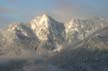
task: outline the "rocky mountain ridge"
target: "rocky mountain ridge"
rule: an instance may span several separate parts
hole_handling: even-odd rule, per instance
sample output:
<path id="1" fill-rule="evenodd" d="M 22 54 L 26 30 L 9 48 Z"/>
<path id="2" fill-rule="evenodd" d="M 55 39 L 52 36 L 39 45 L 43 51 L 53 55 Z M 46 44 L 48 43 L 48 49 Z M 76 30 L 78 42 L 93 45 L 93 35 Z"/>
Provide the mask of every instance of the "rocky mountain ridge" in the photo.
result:
<path id="1" fill-rule="evenodd" d="M 17 53 L 17 50 L 21 51 L 23 47 L 23 50 L 27 49 L 31 49 L 31 48 L 36 51 L 36 50 L 41 49 L 41 50 L 45 49 L 46 50 L 47 48 L 48 52 L 50 50 L 58 51 L 62 50 L 62 47 L 63 43 L 67 42 L 68 43 L 74 44 L 81 40 L 85 39 L 88 36 L 97 30 L 101 28 L 102 28 L 108 24 L 104 19 L 86 19 L 88 20 L 74 19 L 74 18 L 70 21 L 66 23 L 62 23 L 58 22 L 51 17 L 45 14 L 42 14 L 44 15 L 34 18 L 33 20 L 26 24 L 27 23 L 18 23 L 11 25 L 10 25 L 6 28 L 1 30 L 0 33 L 0 45 L 1 51 L 4 50 L 5 50 L 10 53 L 9 49 L 8 51 L 7 50 L 7 46 L 9 48 L 13 47 L 14 49 L 14 47 L 18 48 L 15 53 Z M 3 53 L 4 52 L 1 52 L 1 56 Z M 3 49 L 3 47 L 6 48 L 6 49 Z"/>

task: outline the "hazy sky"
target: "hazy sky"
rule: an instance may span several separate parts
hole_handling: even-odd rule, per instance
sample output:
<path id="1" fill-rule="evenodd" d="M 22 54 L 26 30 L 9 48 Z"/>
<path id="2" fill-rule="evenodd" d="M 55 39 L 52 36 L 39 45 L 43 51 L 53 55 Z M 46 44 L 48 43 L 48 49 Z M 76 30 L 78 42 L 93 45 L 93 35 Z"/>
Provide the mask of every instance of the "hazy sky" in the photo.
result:
<path id="1" fill-rule="evenodd" d="M 52 16 L 60 21 L 64 21 L 68 20 L 72 17 L 80 17 L 84 18 L 94 16 L 99 16 L 108 17 L 108 0 L 0 0 L 0 27 L 2 27 L 10 23 L 15 22 L 25 22 L 30 21 L 33 17 L 43 14 L 41 13 L 46 13 Z"/>

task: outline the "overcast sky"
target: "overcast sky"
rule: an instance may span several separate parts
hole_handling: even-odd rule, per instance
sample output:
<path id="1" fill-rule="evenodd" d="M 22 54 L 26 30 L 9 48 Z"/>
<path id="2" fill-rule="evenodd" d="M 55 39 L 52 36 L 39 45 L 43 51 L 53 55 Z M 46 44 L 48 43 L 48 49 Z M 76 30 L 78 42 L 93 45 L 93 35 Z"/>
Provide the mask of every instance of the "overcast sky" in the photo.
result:
<path id="1" fill-rule="evenodd" d="M 56 19 L 60 21 L 66 21 L 72 18 L 73 17 L 79 17 L 84 18 L 88 17 L 97 16 L 108 17 L 108 0 L 0 0 L 0 27 L 3 27 L 8 24 L 15 22 L 26 22 L 31 20 L 32 18 L 42 14 L 42 13 L 46 13 L 50 15 Z"/>

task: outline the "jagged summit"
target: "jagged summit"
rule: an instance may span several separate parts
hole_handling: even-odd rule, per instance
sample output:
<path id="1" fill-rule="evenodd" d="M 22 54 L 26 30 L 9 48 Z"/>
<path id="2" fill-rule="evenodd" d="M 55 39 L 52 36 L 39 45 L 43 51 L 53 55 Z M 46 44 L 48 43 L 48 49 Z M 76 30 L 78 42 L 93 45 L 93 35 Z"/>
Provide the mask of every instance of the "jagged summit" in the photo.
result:
<path id="1" fill-rule="evenodd" d="M 40 40 L 47 40 L 47 34 L 49 34 L 48 27 L 49 29 L 49 23 L 50 25 L 49 20 L 49 19 L 47 15 L 46 14 L 42 14 L 44 15 L 37 17 L 30 22 L 30 26 L 33 31 Z"/>
<path id="2" fill-rule="evenodd" d="M 30 26 L 31 28 L 39 39 L 42 40 L 48 40 L 48 36 L 52 33 L 56 35 L 60 33 L 58 31 L 60 30 L 57 30 L 57 27 L 61 28 L 63 26 L 59 26 L 60 24 L 60 23 L 56 21 L 52 18 L 46 14 L 44 14 L 42 15 L 37 17 L 30 22 Z"/>
<path id="3" fill-rule="evenodd" d="M 37 17 L 33 19 L 30 23 L 31 27 L 33 30 L 36 29 L 37 26 L 43 26 L 47 28 L 48 28 L 49 20 L 49 16 L 45 14 L 42 15 Z"/>
<path id="4" fill-rule="evenodd" d="M 42 14 L 42 16 L 41 17 L 45 19 L 48 19 L 49 17 L 49 15 L 47 14 Z"/>

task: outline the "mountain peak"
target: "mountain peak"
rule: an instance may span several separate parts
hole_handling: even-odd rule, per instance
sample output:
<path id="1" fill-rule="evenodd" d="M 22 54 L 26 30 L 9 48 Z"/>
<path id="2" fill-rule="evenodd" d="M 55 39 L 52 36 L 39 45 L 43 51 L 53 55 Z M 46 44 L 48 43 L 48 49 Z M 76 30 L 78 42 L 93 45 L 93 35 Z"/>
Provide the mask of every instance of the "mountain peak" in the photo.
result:
<path id="1" fill-rule="evenodd" d="M 61 31 L 56 29 L 58 28 L 56 27 L 59 27 L 59 29 L 64 26 L 60 26 L 63 24 L 61 24 L 46 14 L 44 14 L 40 16 L 39 17 L 34 19 L 30 22 L 30 26 L 33 31 L 40 41 L 41 40 L 48 40 L 49 37 L 48 37 L 50 33 L 53 33 L 51 31 L 53 30 L 54 35 L 58 35 L 60 33 L 57 31 Z M 51 34 L 51 36 L 52 36 L 52 35 Z"/>
<path id="2" fill-rule="evenodd" d="M 42 18 L 48 18 L 49 17 L 48 14 L 44 14 L 43 13 Z"/>
<path id="3" fill-rule="evenodd" d="M 43 14 L 43 15 L 37 17 L 30 22 L 30 24 L 31 28 L 36 35 L 40 40 L 47 40 L 47 34 L 49 34 L 49 30 L 48 30 L 50 22 L 49 23 L 50 19 L 49 21 L 49 16 L 47 14 Z"/>
<path id="4" fill-rule="evenodd" d="M 49 16 L 47 14 L 43 14 L 40 19 L 39 24 L 42 25 L 46 25 L 44 26 L 48 28 L 49 20 Z"/>

